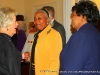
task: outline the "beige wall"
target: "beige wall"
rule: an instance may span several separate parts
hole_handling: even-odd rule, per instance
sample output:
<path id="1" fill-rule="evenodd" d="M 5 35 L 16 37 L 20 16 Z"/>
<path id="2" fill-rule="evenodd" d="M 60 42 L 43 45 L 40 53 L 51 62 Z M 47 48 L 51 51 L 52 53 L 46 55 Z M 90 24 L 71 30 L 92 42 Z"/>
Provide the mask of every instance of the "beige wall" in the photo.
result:
<path id="1" fill-rule="evenodd" d="M 8 6 L 14 9 L 19 13 L 17 14 L 23 14 L 24 16 L 25 12 L 24 9 L 25 11 L 24 6 L 24 0 L 0 0 L 0 1 L 4 1 L 4 5 L 3 3 L 4 6 Z"/>
<path id="2" fill-rule="evenodd" d="M 58 9 L 57 7 L 58 11 L 56 13 L 58 12 L 59 14 L 59 18 L 61 19 L 57 19 L 62 23 L 62 12 L 63 10 L 62 9 L 63 5 L 62 7 L 63 0 L 32 0 L 28 1 L 30 0 L 25 0 L 25 14 L 27 19 L 26 20 L 28 23 L 30 20 L 34 20 L 33 19 L 34 12 L 33 14 L 34 10 L 34 7 L 43 5 L 56 2 L 58 3 Z"/>
<path id="3" fill-rule="evenodd" d="M 97 4 L 99 10 L 100 12 L 100 0 L 91 0 Z"/>

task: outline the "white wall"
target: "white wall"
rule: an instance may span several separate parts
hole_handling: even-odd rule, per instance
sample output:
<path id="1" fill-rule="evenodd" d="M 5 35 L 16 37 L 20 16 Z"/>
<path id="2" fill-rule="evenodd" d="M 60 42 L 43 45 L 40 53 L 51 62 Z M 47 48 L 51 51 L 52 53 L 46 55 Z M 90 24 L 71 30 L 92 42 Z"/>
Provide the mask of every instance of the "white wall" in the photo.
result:
<path id="1" fill-rule="evenodd" d="M 71 11 L 72 6 L 75 4 L 75 0 L 63 0 L 63 10 L 64 8 L 63 15 L 64 13 L 63 17 L 63 21 L 66 32 L 66 43 L 68 41 L 71 35 L 70 24 L 71 26 L 71 21 L 70 17 Z"/>

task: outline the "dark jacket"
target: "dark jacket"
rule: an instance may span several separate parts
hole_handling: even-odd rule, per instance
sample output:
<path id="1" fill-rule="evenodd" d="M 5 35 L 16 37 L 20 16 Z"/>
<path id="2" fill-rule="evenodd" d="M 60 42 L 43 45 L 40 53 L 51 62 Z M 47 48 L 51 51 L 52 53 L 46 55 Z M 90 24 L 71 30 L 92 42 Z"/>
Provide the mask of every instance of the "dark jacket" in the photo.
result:
<path id="1" fill-rule="evenodd" d="M 11 40 L 10 36 L 6 35 L 7 34 L 0 33 L 0 75 L 21 75 L 21 54 L 20 53 L 15 47 Z"/>
<path id="2" fill-rule="evenodd" d="M 80 29 L 73 34 L 66 45 L 65 46 L 61 53 L 60 58 L 60 75 L 100 75 L 100 34 L 98 30 L 91 24 L 89 23 L 84 24 L 81 28 L 80 26 Z M 66 71 L 66 73 L 63 72 Z M 95 71 L 94 73 L 92 72 Z M 62 70 L 62 74 L 61 72 Z M 87 70 L 87 74 L 86 72 Z M 69 72 L 71 73 L 68 73 Z"/>
<path id="3" fill-rule="evenodd" d="M 62 25 L 55 20 L 54 19 L 54 24 L 52 28 L 53 28 L 59 32 L 61 36 L 62 40 L 63 48 L 66 43 L 66 33 L 64 28 L 63 25 Z"/>
<path id="4" fill-rule="evenodd" d="M 21 53 L 24 46 L 26 40 L 26 36 L 25 31 L 21 30 L 18 32 L 17 38 L 17 42 L 16 47 Z"/>

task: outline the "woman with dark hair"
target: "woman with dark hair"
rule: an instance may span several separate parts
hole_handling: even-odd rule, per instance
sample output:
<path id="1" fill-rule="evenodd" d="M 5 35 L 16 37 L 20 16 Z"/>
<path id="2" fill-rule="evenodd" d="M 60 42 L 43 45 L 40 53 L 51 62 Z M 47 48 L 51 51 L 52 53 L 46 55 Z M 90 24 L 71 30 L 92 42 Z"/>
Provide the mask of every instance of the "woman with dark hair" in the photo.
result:
<path id="1" fill-rule="evenodd" d="M 98 30 L 97 30 L 95 26 L 97 25 L 99 17 L 99 11 L 96 5 L 96 4 L 91 1 L 79 1 L 79 2 L 75 4 L 72 8 L 72 12 L 71 17 L 72 23 L 71 23 L 73 28 L 75 28 L 77 30 L 70 38 L 68 42 L 62 51 L 60 55 L 60 73 L 58 74 L 63 75 L 100 75 L 100 46 L 100 34 Z"/>

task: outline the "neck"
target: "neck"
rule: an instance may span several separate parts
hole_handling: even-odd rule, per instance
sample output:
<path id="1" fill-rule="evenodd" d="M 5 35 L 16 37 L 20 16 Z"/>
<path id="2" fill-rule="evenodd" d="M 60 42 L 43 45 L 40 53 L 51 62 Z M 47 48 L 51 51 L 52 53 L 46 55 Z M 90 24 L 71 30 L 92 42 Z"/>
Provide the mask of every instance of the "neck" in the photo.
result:
<path id="1" fill-rule="evenodd" d="M 76 29 L 79 30 L 80 28 L 80 27 L 81 27 L 88 22 L 86 22 L 82 23 L 79 27 L 79 28 Z"/>
<path id="2" fill-rule="evenodd" d="M 3 33 L 8 35 L 12 37 L 9 33 L 9 32 L 6 28 L 2 28 L 1 30 L 0 28 L 0 33 Z"/>

